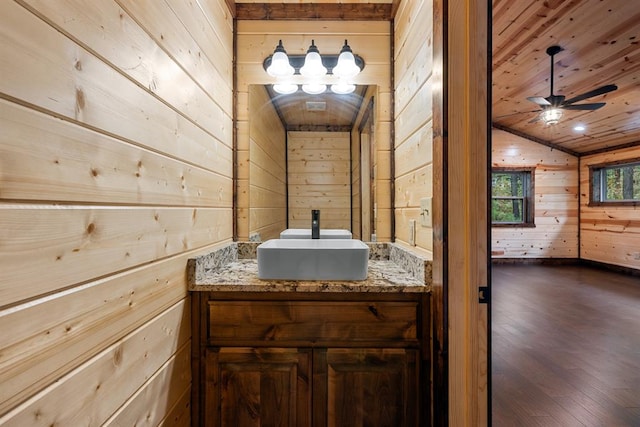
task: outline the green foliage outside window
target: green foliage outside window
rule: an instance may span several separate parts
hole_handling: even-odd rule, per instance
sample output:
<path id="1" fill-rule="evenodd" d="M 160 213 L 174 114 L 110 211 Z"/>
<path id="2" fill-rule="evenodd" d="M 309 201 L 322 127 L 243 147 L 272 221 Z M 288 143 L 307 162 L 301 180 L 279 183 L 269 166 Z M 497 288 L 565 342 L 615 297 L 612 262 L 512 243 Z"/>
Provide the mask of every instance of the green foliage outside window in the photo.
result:
<path id="1" fill-rule="evenodd" d="M 494 171 L 492 174 L 492 223 L 496 224 L 511 225 L 519 225 L 533 222 L 533 217 L 530 211 L 532 203 L 530 198 L 533 192 L 531 188 L 531 171 Z"/>
<path id="2" fill-rule="evenodd" d="M 494 199 L 492 202 L 492 221 L 502 223 L 519 223 L 523 222 L 522 215 L 522 200 L 515 201 L 505 200 L 498 200 Z"/>
<path id="3" fill-rule="evenodd" d="M 601 167 L 592 169 L 592 189 L 593 201 L 598 202 L 631 202 L 640 201 L 640 162 L 622 164 L 611 166 Z"/>

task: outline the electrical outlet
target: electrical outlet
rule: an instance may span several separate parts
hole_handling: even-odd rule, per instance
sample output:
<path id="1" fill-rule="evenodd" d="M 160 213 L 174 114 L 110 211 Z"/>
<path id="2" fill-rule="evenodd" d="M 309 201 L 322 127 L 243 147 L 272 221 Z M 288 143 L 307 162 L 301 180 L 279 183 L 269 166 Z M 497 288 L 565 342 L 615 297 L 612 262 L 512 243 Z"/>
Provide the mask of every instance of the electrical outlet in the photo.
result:
<path id="1" fill-rule="evenodd" d="M 428 198 L 422 198 L 420 201 L 420 207 L 421 227 L 433 227 L 432 202 L 432 198 L 430 197 Z"/>
<path id="2" fill-rule="evenodd" d="M 412 247 L 416 245 L 415 241 L 416 227 L 416 220 L 412 219 L 410 220 L 409 221 L 409 243 Z"/>
<path id="3" fill-rule="evenodd" d="M 634 260 L 640 260 L 640 252 L 636 252 L 632 253 L 633 257 Z"/>

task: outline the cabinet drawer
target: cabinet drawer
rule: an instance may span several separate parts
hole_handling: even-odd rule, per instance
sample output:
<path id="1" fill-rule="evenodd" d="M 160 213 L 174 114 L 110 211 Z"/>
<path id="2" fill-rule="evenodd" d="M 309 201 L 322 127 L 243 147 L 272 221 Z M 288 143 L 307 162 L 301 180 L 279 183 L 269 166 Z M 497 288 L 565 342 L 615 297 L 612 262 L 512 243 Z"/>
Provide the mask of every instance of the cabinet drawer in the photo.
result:
<path id="1" fill-rule="evenodd" d="M 393 342 L 397 345 L 417 344 L 417 302 L 327 302 L 239 301 L 209 301 L 208 310 L 208 340 L 210 345 L 258 345 L 262 342 L 272 345 L 276 341 L 282 345 L 287 341 L 295 345 L 305 344 L 310 345 L 330 343 L 342 343 L 349 345 L 384 343 L 386 346 Z"/>

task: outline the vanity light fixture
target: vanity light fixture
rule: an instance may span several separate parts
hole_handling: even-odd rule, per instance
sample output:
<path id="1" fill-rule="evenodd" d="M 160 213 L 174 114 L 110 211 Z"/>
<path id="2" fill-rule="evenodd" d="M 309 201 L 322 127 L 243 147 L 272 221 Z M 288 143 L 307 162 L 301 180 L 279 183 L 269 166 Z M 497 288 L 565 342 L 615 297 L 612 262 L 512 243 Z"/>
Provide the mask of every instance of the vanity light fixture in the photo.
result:
<path id="1" fill-rule="evenodd" d="M 350 47 L 345 38 L 345 43 L 341 50 L 340 54 L 338 58 L 337 65 L 333 69 L 333 74 L 340 78 L 345 79 L 352 78 L 356 76 L 362 70 L 356 64 L 355 58 Z"/>
<path id="2" fill-rule="evenodd" d="M 298 90 L 298 85 L 289 83 L 278 83 L 273 85 L 273 90 L 278 93 L 281 94 L 286 95 L 294 93 Z"/>
<path id="3" fill-rule="evenodd" d="M 279 40 L 279 43 L 275 50 L 271 60 L 270 65 L 266 69 L 267 73 L 271 76 L 276 77 L 289 77 L 293 75 L 295 71 L 293 67 L 290 64 L 289 59 L 285 50 L 282 43 L 282 40 Z"/>
<path id="4" fill-rule="evenodd" d="M 356 87 L 354 84 L 350 84 L 345 82 L 346 81 L 340 81 L 339 83 L 331 85 L 331 90 L 333 93 L 340 94 L 348 94 L 354 92 Z"/>
<path id="5" fill-rule="evenodd" d="M 363 59 L 358 55 L 354 55 L 346 39 L 339 55 L 321 55 L 313 39 L 305 55 L 287 55 L 281 39 L 273 53 L 263 61 L 263 67 L 268 74 L 278 80 L 273 86 L 274 91 L 281 94 L 287 94 L 294 93 L 299 87 L 291 82 L 290 77 L 297 75 L 303 76 L 302 81 L 294 80 L 298 83 L 302 83 L 302 90 L 310 94 L 320 94 L 326 90 L 325 79 L 337 78 L 339 82 L 331 84 L 332 92 L 339 94 L 347 94 L 353 92 L 355 88 L 352 79 L 360 73 L 365 64 Z"/>
<path id="6" fill-rule="evenodd" d="M 323 76 L 327 74 L 327 68 L 323 65 L 321 55 L 320 57 L 319 51 L 313 40 L 310 47 L 309 47 L 305 56 L 304 65 L 300 69 L 300 74 L 305 77 L 314 78 L 318 78 Z"/>
<path id="7" fill-rule="evenodd" d="M 541 114 L 541 118 L 543 122 L 547 125 L 553 125 L 557 124 L 562 116 L 562 110 L 558 108 L 549 108 L 544 110 Z"/>
<path id="8" fill-rule="evenodd" d="M 324 84 L 319 83 L 315 82 L 311 82 L 311 83 L 302 85 L 302 89 L 305 93 L 315 95 L 324 93 L 326 90 L 326 85 Z M 274 89 L 275 91 L 275 86 Z"/>

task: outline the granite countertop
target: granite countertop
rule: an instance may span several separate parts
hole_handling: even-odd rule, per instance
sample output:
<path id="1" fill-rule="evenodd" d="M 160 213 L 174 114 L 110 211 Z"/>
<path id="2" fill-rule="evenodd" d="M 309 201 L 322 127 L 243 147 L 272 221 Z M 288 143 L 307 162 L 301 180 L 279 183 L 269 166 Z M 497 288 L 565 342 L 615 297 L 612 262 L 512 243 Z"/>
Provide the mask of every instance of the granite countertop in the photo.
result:
<path id="1" fill-rule="evenodd" d="M 258 269 L 256 255 L 257 242 L 239 242 L 230 244 L 207 255 L 189 260 L 188 266 L 190 291 L 274 292 L 379 292 L 422 293 L 431 291 L 431 261 L 417 256 L 393 244 L 380 243 L 370 244 L 370 258 L 368 264 L 368 277 L 361 281 L 302 281 L 280 280 L 262 280 L 258 278 Z"/>

